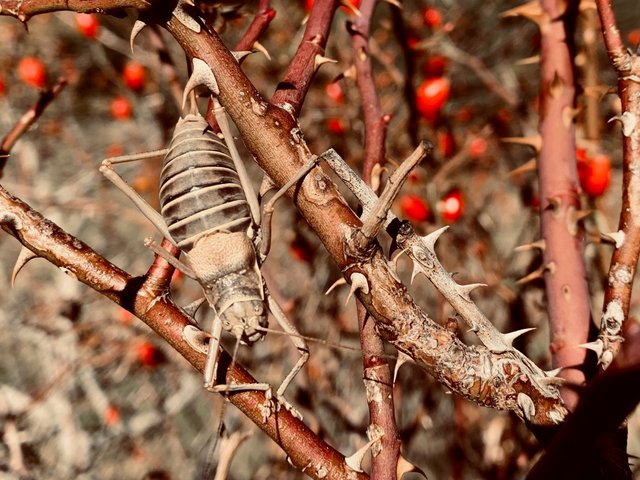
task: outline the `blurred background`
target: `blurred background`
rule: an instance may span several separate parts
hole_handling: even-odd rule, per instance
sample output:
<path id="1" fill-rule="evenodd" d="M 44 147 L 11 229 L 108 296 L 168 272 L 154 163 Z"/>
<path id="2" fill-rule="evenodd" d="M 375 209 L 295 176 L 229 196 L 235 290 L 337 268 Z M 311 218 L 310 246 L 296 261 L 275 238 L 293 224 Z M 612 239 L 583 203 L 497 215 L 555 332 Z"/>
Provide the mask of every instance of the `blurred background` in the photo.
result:
<path id="1" fill-rule="evenodd" d="M 549 367 L 547 320 L 542 280 L 518 281 L 541 266 L 537 250 L 514 251 L 517 246 L 534 242 L 539 237 L 537 184 L 531 147 L 505 142 L 504 138 L 536 135 L 539 33 L 532 21 L 501 16 L 518 1 L 405 1 L 402 13 L 383 1 L 378 7 L 371 38 L 375 77 L 383 110 L 388 116 L 387 161 L 392 166 L 402 161 L 423 138 L 434 142 L 434 155 L 412 174 L 395 206 L 396 214 L 413 222 L 420 234 L 451 224 L 437 250 L 443 264 L 462 283 L 485 282 L 489 287 L 474 292 L 474 299 L 500 331 L 537 327 L 516 345 L 544 369 Z M 11 272 L 21 246 L 15 239 L 0 234 L 0 423 L 0 479 L 199 479 L 217 460 L 213 451 L 224 400 L 203 390 L 201 376 L 139 320 L 43 260 L 28 263 L 11 289 Z M 13 150 L 1 182 L 5 188 L 132 275 L 144 274 L 154 256 L 141 244 L 146 236 L 161 237 L 140 213 L 97 171 L 102 158 L 165 148 L 181 111 L 174 98 L 186 79 L 185 56 L 166 32 L 142 31 L 131 54 L 128 35 L 135 19 L 61 13 L 33 17 L 27 30 L 15 19 L 0 16 L 0 139 L 38 98 L 39 91 L 64 76 L 68 85 Z M 354 300 L 345 305 L 347 287 L 323 294 L 340 275 L 313 233 L 285 199 L 277 204 L 272 251 L 263 268 L 272 290 L 302 334 L 347 347 L 337 348 L 311 343 L 311 359 L 286 392 L 313 430 L 347 456 L 366 443 L 368 415 L 362 380 Z M 406 363 L 399 371 L 395 400 L 404 456 L 434 479 L 522 479 L 538 452 L 538 444 L 514 415 L 479 407 L 451 394 L 415 366 Z M 576 72 L 579 84 L 577 128 L 579 169 L 585 207 L 595 210 L 585 221 L 593 318 L 599 318 L 611 251 L 597 233 L 616 231 L 621 189 L 620 126 L 606 121 L 619 112 L 619 100 L 607 91 L 616 84 L 605 54 L 595 10 L 584 10 L 576 34 Z M 326 54 L 338 62 L 322 66 L 306 99 L 299 123 L 314 154 L 333 147 L 357 170 L 363 157 L 362 107 L 351 67 L 353 54 L 346 26 L 352 12 L 338 10 Z M 310 2 L 272 1 L 276 16 L 260 42 L 269 54 L 254 53 L 242 65 L 263 96 L 269 99 L 299 45 Z M 230 405 L 223 410 L 227 431 L 249 431 L 254 434 L 237 450 L 229 479 L 307 478 L 289 466 L 283 453 Z M 278 385 L 298 357 L 287 337 L 269 334 L 263 343 L 239 350 L 238 361 L 260 379 Z M 160 161 L 148 160 L 125 165 L 118 171 L 155 207 Z M 455 313 L 422 276 L 409 289 L 418 303 L 440 324 Z M 217 15 L 215 21 L 228 45 L 236 43 L 251 20 L 257 2 L 249 2 L 238 11 Z M 636 0 L 615 2 L 619 26 L 630 49 L 640 44 L 640 13 Z M 176 274 L 172 286 L 177 304 L 184 305 L 199 297 L 199 285 Z M 178 75 L 173 84 L 159 60 L 158 47 L 167 48 Z M 640 454 L 638 419 L 630 419 L 630 453 Z M 399 259 L 400 277 L 409 286 L 410 262 Z M 257 188 L 262 174 L 246 154 Z M 212 315 L 203 307 L 198 320 L 207 326 Z M 461 336 L 470 344 L 476 340 L 461 327 Z M 638 305 L 634 295 L 631 314 L 637 319 Z M 397 354 L 389 347 L 391 364 Z"/>

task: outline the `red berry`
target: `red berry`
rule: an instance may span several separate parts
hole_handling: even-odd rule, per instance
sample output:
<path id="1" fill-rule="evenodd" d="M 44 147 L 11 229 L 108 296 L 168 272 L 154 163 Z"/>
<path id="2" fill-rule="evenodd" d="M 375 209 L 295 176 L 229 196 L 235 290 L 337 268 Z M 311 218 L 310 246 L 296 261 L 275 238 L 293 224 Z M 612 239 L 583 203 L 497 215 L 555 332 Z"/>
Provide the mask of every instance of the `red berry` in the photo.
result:
<path id="1" fill-rule="evenodd" d="M 475 137 L 469 142 L 468 149 L 469 155 L 473 158 L 478 158 L 482 156 L 486 152 L 487 148 L 487 142 L 485 138 L 479 137 Z"/>
<path id="2" fill-rule="evenodd" d="M 120 413 L 117 407 L 110 404 L 105 410 L 103 416 L 103 420 L 106 426 L 114 426 L 120 422 Z"/>
<path id="3" fill-rule="evenodd" d="M 135 317 L 132 313 L 121 307 L 118 311 L 118 321 L 124 325 L 128 325 L 127 326 L 132 324 Z"/>
<path id="4" fill-rule="evenodd" d="M 443 221 L 447 223 L 452 223 L 459 219 L 463 215 L 464 204 L 461 192 L 456 189 L 446 194 L 438 204 L 438 208 Z"/>
<path id="5" fill-rule="evenodd" d="M 136 61 L 130 61 L 125 64 L 122 75 L 127 86 L 131 89 L 136 91 L 141 89 L 143 87 L 146 80 L 146 71 L 143 65 Z"/>
<path id="6" fill-rule="evenodd" d="M 435 121 L 438 117 L 443 106 L 446 102 L 449 96 L 450 90 L 450 84 L 449 80 L 443 77 L 426 79 L 418 88 L 416 93 L 417 97 L 417 108 L 421 115 L 427 120 L 431 122 Z"/>
<path id="7" fill-rule="evenodd" d="M 337 103 L 343 103 L 344 99 L 344 94 L 342 88 L 339 83 L 332 82 L 328 84 L 325 89 L 327 96 L 333 101 Z"/>
<path id="8" fill-rule="evenodd" d="M 148 368 L 154 368 L 164 362 L 164 356 L 161 350 L 158 349 L 155 345 L 148 341 L 141 341 L 135 348 L 136 356 L 138 361 L 144 366 Z"/>
<path id="9" fill-rule="evenodd" d="M 439 27 L 442 23 L 442 16 L 440 12 L 436 8 L 432 7 L 428 7 L 423 10 L 423 19 L 425 26 L 434 29 Z"/>
<path id="10" fill-rule="evenodd" d="M 340 136 L 344 134 L 345 130 L 345 126 L 343 121 L 342 120 L 342 119 L 335 118 L 331 118 L 327 120 L 327 127 L 331 133 L 335 134 Z"/>
<path id="11" fill-rule="evenodd" d="M 116 119 L 121 120 L 125 120 L 130 118 L 132 114 L 132 106 L 130 102 L 127 98 L 122 96 L 118 96 L 112 100 L 110 108 L 112 116 Z"/>
<path id="12" fill-rule="evenodd" d="M 445 130 L 438 130 L 437 135 L 437 140 L 438 148 L 441 154 L 446 158 L 451 157 L 455 152 L 455 141 L 453 135 L 451 131 Z"/>
<path id="13" fill-rule="evenodd" d="M 636 29 L 631 30 L 627 35 L 628 42 L 634 47 L 639 46 L 640 44 L 640 28 L 636 28 Z"/>
<path id="14" fill-rule="evenodd" d="M 603 154 L 599 154 L 591 158 L 581 153 L 578 148 L 577 153 L 578 160 L 577 167 L 580 184 L 584 192 L 590 196 L 594 197 L 602 195 L 607 189 L 610 182 L 611 166 L 611 162 L 608 156 Z"/>
<path id="15" fill-rule="evenodd" d="M 18 64 L 17 68 L 19 79 L 26 84 L 38 88 L 44 87 L 46 83 L 46 72 L 44 64 L 38 58 L 27 56 L 29 57 L 23 57 Z"/>
<path id="16" fill-rule="evenodd" d="M 412 194 L 405 194 L 400 198 L 399 203 L 400 208 L 404 217 L 411 221 L 418 222 L 426 221 L 430 215 L 429 207 L 425 199 L 420 196 Z"/>
<path id="17" fill-rule="evenodd" d="M 442 77 L 446 68 L 448 61 L 446 57 L 439 55 L 435 55 L 427 58 L 422 70 L 426 78 L 431 78 Z"/>
<path id="18" fill-rule="evenodd" d="M 76 16 L 76 24 L 77 28 L 85 37 L 93 39 L 97 37 L 100 27 L 100 23 L 98 19 L 95 15 L 83 13 L 78 13 Z"/>
<path id="19" fill-rule="evenodd" d="M 3 76 L 0 76 L 0 97 L 3 96 L 4 96 L 6 89 L 5 81 Z"/>

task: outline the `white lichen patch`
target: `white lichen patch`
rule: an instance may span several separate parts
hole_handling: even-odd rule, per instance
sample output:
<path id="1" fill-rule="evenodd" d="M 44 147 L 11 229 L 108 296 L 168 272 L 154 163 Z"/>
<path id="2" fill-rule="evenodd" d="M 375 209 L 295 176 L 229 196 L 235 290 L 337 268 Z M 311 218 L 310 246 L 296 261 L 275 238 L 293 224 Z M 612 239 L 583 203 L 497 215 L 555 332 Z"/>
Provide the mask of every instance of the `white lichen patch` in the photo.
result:
<path id="1" fill-rule="evenodd" d="M 631 112 L 625 111 L 620 118 L 622 125 L 622 131 L 624 136 L 629 137 L 637 126 L 638 122 L 637 116 Z"/>
<path id="2" fill-rule="evenodd" d="M 624 314 L 622 306 L 619 300 L 616 299 L 609 302 L 602 317 L 602 324 L 607 335 L 617 335 L 620 331 L 624 318 Z"/>
<path id="3" fill-rule="evenodd" d="M 625 284 L 630 284 L 633 279 L 633 275 L 631 269 L 624 265 L 615 264 L 611 272 L 611 275 L 609 279 L 609 283 L 612 284 L 615 282 L 619 282 Z"/>

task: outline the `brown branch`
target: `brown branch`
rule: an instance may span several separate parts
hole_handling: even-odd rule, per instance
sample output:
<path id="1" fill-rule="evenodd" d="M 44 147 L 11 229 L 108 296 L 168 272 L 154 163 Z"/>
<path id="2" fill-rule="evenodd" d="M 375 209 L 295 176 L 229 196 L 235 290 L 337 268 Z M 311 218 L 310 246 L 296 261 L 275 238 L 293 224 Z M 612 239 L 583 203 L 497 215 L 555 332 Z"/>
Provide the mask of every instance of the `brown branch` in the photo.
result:
<path id="1" fill-rule="evenodd" d="M 244 51 L 251 50 L 254 44 L 266 30 L 276 14 L 275 10 L 271 9 L 269 0 L 259 0 L 258 10 L 252 22 L 249 26 L 240 40 L 235 47 L 235 51 Z"/>
<path id="2" fill-rule="evenodd" d="M 133 277 L 106 260 L 81 241 L 67 233 L 0 187 L 0 222 L 4 230 L 15 237 L 26 247 L 72 276 L 136 315 L 165 340 L 197 370 L 203 372 L 206 356 L 192 349 L 183 338 L 183 328 L 192 325 L 192 320 L 176 307 L 165 292 L 168 269 L 164 260 L 156 260 L 148 275 L 141 277 Z M 335 479 L 368 478 L 365 474 L 353 472 L 346 464 L 342 455 L 320 439 L 299 420 L 283 409 L 270 417 L 264 424 L 260 407 L 265 399 L 262 391 L 244 391 L 230 394 L 228 399 L 281 447 L 295 466 L 313 478 Z M 224 379 L 224 383 L 256 383 L 254 378 L 222 351 L 217 378 Z"/>
<path id="3" fill-rule="evenodd" d="M 272 104 L 280 106 L 287 105 L 287 109 L 295 116 L 299 114 L 306 95 L 311 85 L 313 77 L 321 64 L 318 60 L 322 60 L 332 21 L 338 4 L 338 0 L 317 0 L 312 8 L 302 40 L 283 78 L 279 83 L 271 99 Z"/>
<path id="4" fill-rule="evenodd" d="M 59 11 L 72 11 L 80 13 L 89 13 L 114 14 L 121 17 L 125 15 L 124 9 L 131 8 L 141 11 L 151 10 L 152 4 L 145 0 L 49 0 L 45 1 L 39 0 L 3 0 L 0 3 L 0 15 L 4 15 L 13 16 L 25 24 L 32 16 Z"/>
<path id="5" fill-rule="evenodd" d="M 357 302 L 357 314 L 362 352 L 365 387 L 370 419 L 368 433 L 370 438 L 379 433 L 383 434 L 378 443 L 372 446 L 371 478 L 395 480 L 401 444 L 400 437 L 395 420 L 392 371 L 386 358 L 383 341 L 375 329 L 375 323 L 360 302 Z M 367 185 L 371 186 L 371 176 L 374 165 L 383 165 L 385 158 L 386 123 L 384 121 L 373 76 L 371 56 L 369 49 L 369 35 L 374 11 L 378 2 L 374 0 L 364 0 L 360 6 L 361 15 L 347 28 L 352 36 L 352 46 L 356 71 L 356 80 L 362 100 L 365 129 L 365 150 L 362 170 L 363 178 Z"/>
<path id="6" fill-rule="evenodd" d="M 357 296 L 375 320 L 384 338 L 412 357 L 417 363 L 449 388 L 480 404 L 513 411 L 524 417 L 525 413 L 516 399 L 529 397 L 536 409 L 528 411 L 531 423 L 550 424 L 564 416 L 565 410 L 556 392 L 538 383 L 539 370 L 535 371 L 514 351 L 490 351 L 483 347 L 467 347 L 453 335 L 436 324 L 414 303 L 403 284 L 399 283 L 377 244 L 365 253 L 349 251 L 346 240 L 355 237 L 361 222 L 344 202 L 331 180 L 318 167 L 309 173 L 301 183 L 289 191 L 289 196 L 295 194 L 295 204 L 348 279 L 356 271 L 369 280 L 369 294 L 358 291 Z M 219 100 L 236 124 L 246 146 L 254 155 L 258 163 L 278 186 L 284 185 L 307 162 L 311 155 L 295 120 L 287 111 L 265 102 L 247 78 L 215 32 L 194 32 L 172 17 L 165 26 L 191 58 L 195 56 L 207 63 L 216 77 L 220 91 Z"/>
<path id="7" fill-rule="evenodd" d="M 57 96 L 67 84 L 66 80 L 61 78 L 51 87 L 41 92 L 37 102 L 26 112 L 22 116 L 7 135 L 4 138 L 0 144 L 0 178 L 2 178 L 4 169 L 11 150 L 20 137 L 35 123 L 42 114 L 46 108 Z"/>
<path id="8" fill-rule="evenodd" d="M 622 205 L 618 227 L 619 240 L 613 253 L 610 266 L 602 313 L 599 339 L 602 343 L 599 358 L 603 368 L 607 368 L 620 348 L 623 323 L 628 318 L 633 282 L 640 253 L 640 179 L 637 174 L 640 164 L 640 84 L 640 56 L 625 49 L 609 1 L 598 0 L 597 5 L 605 42 L 611 63 L 618 76 L 618 93 L 621 99 L 622 113 L 618 119 L 622 122 L 623 145 L 623 180 Z"/>
<path id="9" fill-rule="evenodd" d="M 571 4 L 556 0 L 541 0 L 541 13 L 539 23 L 541 31 L 540 131 L 542 143 L 537 163 L 540 187 L 542 236 L 545 242 L 544 259 L 546 267 L 545 282 L 551 331 L 551 343 L 552 361 L 554 368 L 581 365 L 585 357 L 585 350 L 575 347 L 587 341 L 590 318 L 588 289 L 586 278 L 583 231 L 576 222 L 575 213 L 580 208 L 575 153 L 575 131 L 571 113 L 574 109 L 575 93 L 572 52 L 569 43 L 574 31 L 568 29 L 568 19 L 575 18 L 576 12 L 568 9 Z M 574 383 L 581 384 L 586 378 L 579 369 L 566 369 L 560 375 Z M 565 391 L 563 395 L 569 407 L 575 406 L 576 396 L 572 391 Z"/>

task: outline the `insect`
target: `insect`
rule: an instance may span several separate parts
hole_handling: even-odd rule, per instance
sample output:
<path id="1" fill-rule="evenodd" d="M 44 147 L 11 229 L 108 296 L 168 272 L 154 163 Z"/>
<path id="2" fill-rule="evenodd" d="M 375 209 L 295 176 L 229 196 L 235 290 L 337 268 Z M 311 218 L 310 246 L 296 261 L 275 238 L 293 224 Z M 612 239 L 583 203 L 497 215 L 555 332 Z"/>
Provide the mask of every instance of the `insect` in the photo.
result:
<path id="1" fill-rule="evenodd" d="M 210 334 L 206 334 L 195 326 L 187 327 L 183 333 L 190 345 L 207 353 L 204 380 L 204 387 L 213 391 L 264 390 L 266 398 L 263 413 L 265 421 L 274 409 L 271 388 L 269 384 L 216 385 L 215 375 L 219 353 L 220 336 L 224 330 L 233 334 L 240 343 L 250 345 L 264 338 L 269 310 L 300 352 L 301 357 L 282 382 L 276 393 L 277 408 L 282 405 L 296 413 L 284 398 L 284 391 L 307 360 L 309 355 L 306 343 L 268 292 L 259 268 L 269 249 L 268 241 L 262 240 L 259 204 L 232 138 L 226 115 L 215 99 L 216 118 L 224 136 L 224 140 L 214 133 L 199 112 L 192 96 L 190 112 L 178 120 L 169 149 L 145 154 L 105 159 L 99 170 L 131 199 L 160 232 L 184 253 L 184 262 L 178 261 L 151 241 L 145 242 L 148 246 L 201 285 L 206 299 L 215 314 Z M 113 170 L 112 165 L 157 155 L 164 153 L 164 163 L 160 178 L 160 193 L 161 213 L 157 212 L 143 199 Z M 285 191 L 279 191 L 270 201 L 270 205 Z M 209 337 L 208 347 L 203 345 L 203 336 Z"/>

